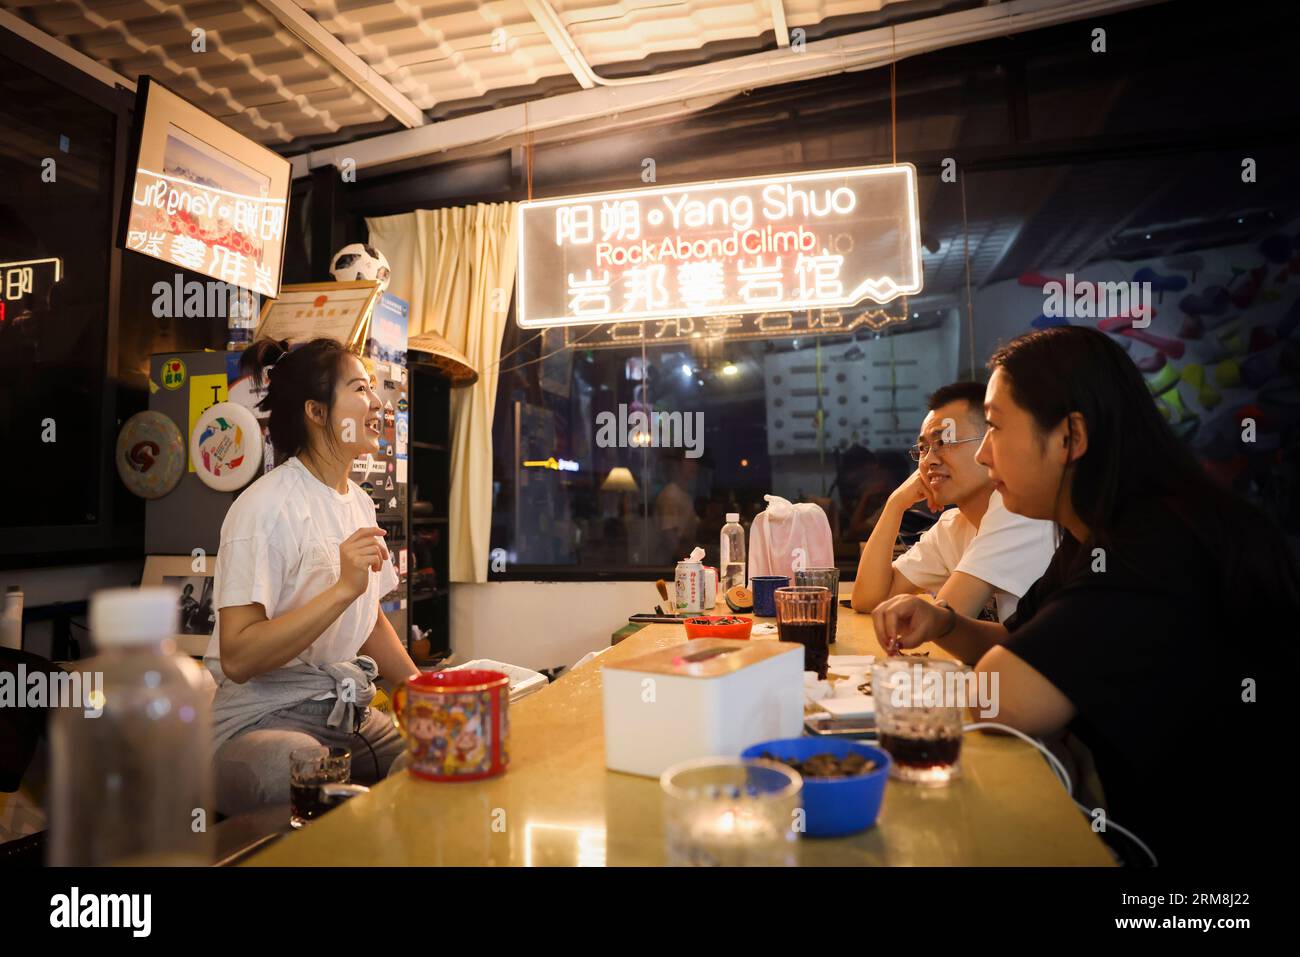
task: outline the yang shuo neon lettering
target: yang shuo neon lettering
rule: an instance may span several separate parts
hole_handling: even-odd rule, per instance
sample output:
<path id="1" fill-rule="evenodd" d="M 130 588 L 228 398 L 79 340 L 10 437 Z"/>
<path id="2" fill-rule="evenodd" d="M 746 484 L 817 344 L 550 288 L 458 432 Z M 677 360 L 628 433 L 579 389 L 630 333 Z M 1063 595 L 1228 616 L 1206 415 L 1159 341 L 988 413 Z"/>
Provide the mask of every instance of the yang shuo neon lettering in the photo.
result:
<path id="1" fill-rule="evenodd" d="M 915 168 L 902 164 L 651 188 L 520 203 L 516 308 L 518 325 L 528 328 L 597 323 L 645 323 L 732 316 L 769 311 L 834 309 L 855 306 L 867 298 L 881 304 L 922 290 Z"/>

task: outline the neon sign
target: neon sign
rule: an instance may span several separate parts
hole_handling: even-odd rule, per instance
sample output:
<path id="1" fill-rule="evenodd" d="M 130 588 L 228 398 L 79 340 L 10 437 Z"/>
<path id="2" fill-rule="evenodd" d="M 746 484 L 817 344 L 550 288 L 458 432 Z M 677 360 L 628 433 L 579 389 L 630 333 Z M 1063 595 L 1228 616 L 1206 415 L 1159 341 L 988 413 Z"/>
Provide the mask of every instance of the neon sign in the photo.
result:
<path id="1" fill-rule="evenodd" d="M 0 302 L 13 302 L 32 294 L 34 287 L 34 280 L 37 270 L 43 267 L 52 267 L 52 285 L 62 281 L 62 261 L 56 257 L 44 258 L 0 263 Z"/>
<path id="2" fill-rule="evenodd" d="M 578 462 L 561 458 L 552 457 L 545 460 L 527 460 L 522 463 L 524 467 L 538 468 L 542 468 L 559 471 L 578 471 L 580 467 Z"/>
<path id="3" fill-rule="evenodd" d="M 861 328 L 877 332 L 888 326 L 907 322 L 906 299 L 900 299 L 886 307 L 862 306 L 840 309 L 770 312 L 697 317 L 690 316 L 635 322 L 608 322 L 595 329 L 564 328 L 565 345 L 584 349 L 625 348 L 639 345 L 658 346 L 687 344 L 695 341 L 725 339 L 732 341 L 751 339 L 770 339 L 826 335 L 839 336 L 848 335 Z"/>
<path id="4" fill-rule="evenodd" d="M 9 306 L 35 295 L 39 291 L 43 297 L 62 279 L 62 260 L 56 257 L 43 258 L 0 263 L 0 323 L 7 322 Z M 48 284 L 37 285 L 37 276 L 49 276 Z M 22 316 L 24 310 L 20 308 L 15 320 Z"/>
<path id="5" fill-rule="evenodd" d="M 525 328 L 604 323 L 624 324 L 851 307 L 867 299 L 883 304 L 922 289 L 915 167 L 902 164 L 651 188 L 520 203 L 518 226 L 519 258 L 516 301 L 517 323 Z"/>

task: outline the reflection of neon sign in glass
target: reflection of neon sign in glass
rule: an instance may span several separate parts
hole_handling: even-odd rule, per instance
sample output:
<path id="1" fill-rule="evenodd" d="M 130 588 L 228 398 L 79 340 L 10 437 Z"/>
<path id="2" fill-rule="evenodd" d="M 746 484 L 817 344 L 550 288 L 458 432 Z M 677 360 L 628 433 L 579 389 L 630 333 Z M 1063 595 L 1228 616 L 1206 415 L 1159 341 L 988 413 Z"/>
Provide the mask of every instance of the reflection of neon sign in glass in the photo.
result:
<path id="1" fill-rule="evenodd" d="M 579 470 L 579 463 L 575 461 L 564 459 L 558 459 L 552 457 L 545 460 L 527 460 L 523 462 L 523 467 L 545 468 L 550 470 L 563 471 L 571 471 L 575 472 Z"/>
<path id="2" fill-rule="evenodd" d="M 134 155 L 126 189 L 118 240 L 124 248 L 264 296 L 278 296 L 281 277 L 291 170 L 287 160 L 243 136 L 144 75 L 137 86 L 136 129 L 131 148 Z"/>
<path id="3" fill-rule="evenodd" d="M 174 230 L 129 229 L 125 247 L 210 275 L 229 284 L 269 294 L 276 286 L 270 265 L 263 262 L 262 244 L 279 245 L 283 239 L 286 202 L 203 185 L 140 167 L 132 194 L 132 206 L 155 211 L 172 219 Z"/>
<path id="4" fill-rule="evenodd" d="M 915 167 L 904 164 L 653 188 L 520 203 L 516 312 L 519 326 L 530 327 L 700 317 L 852 306 L 868 298 L 880 303 L 919 292 L 922 286 Z"/>
<path id="5" fill-rule="evenodd" d="M 58 283 L 62 277 L 62 261 L 56 257 L 0 263 L 0 300 L 11 302 L 24 298 L 33 292 L 36 271 L 44 267 L 52 267 L 53 278 L 52 284 Z"/>

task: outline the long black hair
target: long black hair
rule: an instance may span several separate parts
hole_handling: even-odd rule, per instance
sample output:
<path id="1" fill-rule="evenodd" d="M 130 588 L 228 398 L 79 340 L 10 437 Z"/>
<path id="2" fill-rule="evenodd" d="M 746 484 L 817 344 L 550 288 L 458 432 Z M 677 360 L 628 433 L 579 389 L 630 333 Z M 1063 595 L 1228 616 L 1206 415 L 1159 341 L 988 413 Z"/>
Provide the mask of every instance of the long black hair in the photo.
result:
<path id="1" fill-rule="evenodd" d="M 333 408 L 335 386 L 342 372 L 345 358 L 354 355 L 338 341 L 321 337 L 291 350 L 288 342 L 266 338 L 257 340 L 241 354 L 240 364 L 243 370 L 252 375 L 258 389 L 267 381 L 267 393 L 257 407 L 270 413 L 269 424 L 270 440 L 279 456 L 297 455 L 309 448 L 309 430 L 304 406 L 307 401 L 314 400 L 325 406 L 327 423 Z M 332 430 L 326 428 L 326 441 L 332 445 L 336 443 Z"/>
<path id="2" fill-rule="evenodd" d="M 1040 430 L 1048 432 L 1071 413 L 1080 413 L 1087 425 L 1088 449 L 1075 463 L 1069 501 L 1097 545 L 1108 545 L 1121 513 L 1136 503 L 1160 500 L 1169 507 L 1220 563 L 1230 594 L 1243 595 L 1263 589 L 1290 607 L 1300 607 L 1300 573 L 1281 533 L 1264 513 L 1214 482 L 1156 407 L 1154 399 L 1133 360 L 1106 334 L 1085 326 L 1058 326 L 1021 336 L 992 354 L 988 368 L 1001 369 L 1009 382 L 1012 399 L 1031 414 Z"/>

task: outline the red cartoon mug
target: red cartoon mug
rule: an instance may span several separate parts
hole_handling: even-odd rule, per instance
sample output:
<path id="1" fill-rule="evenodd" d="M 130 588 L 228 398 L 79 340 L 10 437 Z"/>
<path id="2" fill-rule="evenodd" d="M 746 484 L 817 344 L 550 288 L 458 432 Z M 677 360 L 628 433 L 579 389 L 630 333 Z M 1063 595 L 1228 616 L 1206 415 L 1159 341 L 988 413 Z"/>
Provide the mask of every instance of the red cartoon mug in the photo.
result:
<path id="1" fill-rule="evenodd" d="M 450 670 L 423 674 L 400 685 L 393 694 L 393 711 L 407 744 L 410 772 L 416 776 L 437 781 L 461 781 L 482 779 L 502 774 L 508 766 L 509 705 L 509 677 L 501 672 L 482 670 Z"/>

